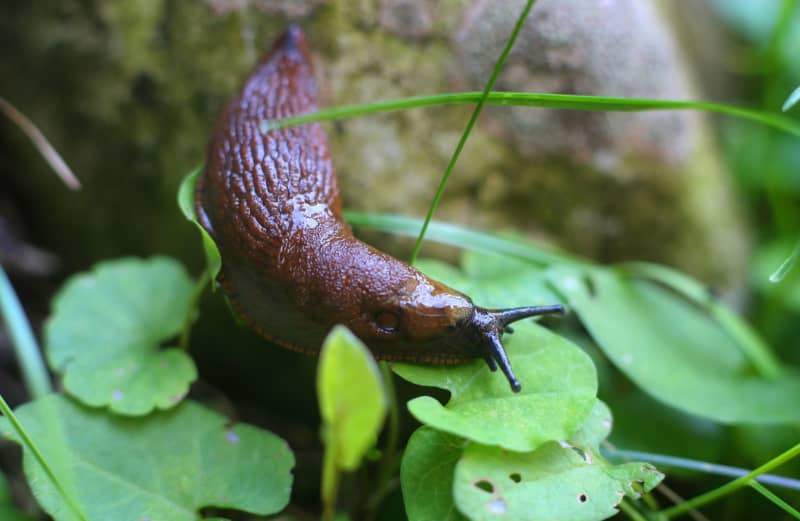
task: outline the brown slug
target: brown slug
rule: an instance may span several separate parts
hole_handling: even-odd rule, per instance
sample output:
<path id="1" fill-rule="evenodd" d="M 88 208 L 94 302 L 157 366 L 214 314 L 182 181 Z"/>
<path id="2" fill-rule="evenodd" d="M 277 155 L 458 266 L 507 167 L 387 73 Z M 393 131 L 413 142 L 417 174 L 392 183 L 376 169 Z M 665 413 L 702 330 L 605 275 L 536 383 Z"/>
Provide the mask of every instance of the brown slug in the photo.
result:
<path id="1" fill-rule="evenodd" d="M 412 267 L 356 239 L 342 217 L 342 206 L 325 134 L 318 123 L 261 132 L 261 122 L 317 110 L 317 92 L 307 41 L 298 26 L 291 26 L 246 81 L 240 95 L 232 100 L 219 116 L 208 147 L 206 166 L 196 185 L 195 206 L 202 225 L 216 241 L 223 259 L 220 282 L 239 314 L 261 335 L 289 349 L 317 354 L 326 335 L 335 324 L 343 324 L 363 340 L 377 358 L 447 365 L 483 357 L 493 372 L 500 365 L 515 392 L 521 390 L 500 340 L 510 323 L 531 316 L 564 311 L 561 305 L 493 310 L 476 307 L 470 298 L 428 277 Z"/>

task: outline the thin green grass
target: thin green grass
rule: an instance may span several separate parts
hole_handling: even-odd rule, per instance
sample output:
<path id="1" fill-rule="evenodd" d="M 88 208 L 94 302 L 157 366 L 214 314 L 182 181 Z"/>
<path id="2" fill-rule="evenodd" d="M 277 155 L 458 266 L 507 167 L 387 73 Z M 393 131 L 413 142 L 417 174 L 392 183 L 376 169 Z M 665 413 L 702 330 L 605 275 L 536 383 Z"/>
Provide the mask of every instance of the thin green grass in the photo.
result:
<path id="1" fill-rule="evenodd" d="M 760 476 L 800 455 L 800 443 L 799 443 L 751 472 L 728 483 L 685 502 L 662 511 L 659 513 L 669 519 L 699 508 L 704 505 L 711 503 L 746 486 L 750 486 L 756 477 Z"/>
<path id="2" fill-rule="evenodd" d="M 50 379 L 29 323 L 26 318 L 20 302 L 4 270 L 0 267 L 0 315 L 11 337 L 12 342 L 26 388 L 33 398 L 40 397 L 50 393 L 52 389 Z"/>
<path id="3" fill-rule="evenodd" d="M 529 92 L 504 92 L 492 91 L 485 100 L 489 105 L 590 111 L 621 112 L 657 111 L 664 110 L 695 110 L 721 114 L 759 123 L 800 137 L 800 122 L 781 114 L 727 104 L 692 100 L 663 100 L 653 99 Z M 477 103 L 482 96 L 483 92 L 457 92 L 412 97 L 336 107 L 284 119 L 262 122 L 260 130 L 265 131 L 309 123 L 347 119 L 360 116 L 432 106 Z"/>
<path id="4" fill-rule="evenodd" d="M 750 482 L 749 486 L 760 493 L 777 506 L 792 516 L 796 519 L 800 519 L 800 512 L 789 504 L 784 500 L 759 483 L 757 482 Z"/>
<path id="5" fill-rule="evenodd" d="M 448 181 L 470 134 L 496 81 L 509 53 L 515 42 L 534 4 L 536 0 L 527 0 L 517 19 L 514 27 L 494 67 L 491 75 L 485 86 L 459 141 L 443 174 L 416 240 L 409 262 L 413 265 L 416 261 L 422 246 L 424 238 L 433 215 L 438 207 Z"/>
<path id="6" fill-rule="evenodd" d="M 6 417 L 22 443 L 24 444 L 41 466 L 46 474 L 53 484 L 56 489 L 62 496 L 73 512 L 78 518 L 84 521 L 88 521 L 88 519 L 72 496 L 70 495 L 48 463 L 46 459 L 11 409 L 1 394 L 0 397 L 0 412 Z"/>

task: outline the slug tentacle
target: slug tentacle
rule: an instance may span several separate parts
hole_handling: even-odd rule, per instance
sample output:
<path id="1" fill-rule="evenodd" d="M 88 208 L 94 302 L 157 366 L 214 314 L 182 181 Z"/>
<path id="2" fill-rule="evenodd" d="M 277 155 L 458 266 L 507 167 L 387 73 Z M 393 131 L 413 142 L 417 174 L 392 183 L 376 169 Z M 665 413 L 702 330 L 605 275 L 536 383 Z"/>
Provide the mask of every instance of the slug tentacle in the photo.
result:
<path id="1" fill-rule="evenodd" d="M 233 306 L 257 332 L 283 347 L 316 354 L 329 330 L 336 324 L 344 324 L 363 340 L 377 358 L 441 364 L 457 363 L 483 357 L 493 371 L 499 366 L 516 392 L 521 389 L 501 342 L 502 332 L 511 332 L 510 323 L 527 317 L 563 311 L 561 306 L 528 307 L 500 310 L 477 308 L 468 297 L 424 275 L 416 269 L 356 239 L 342 217 L 342 205 L 324 131 L 318 123 L 262 131 L 262 122 L 317 110 L 317 87 L 312 70 L 310 49 L 300 28 L 292 25 L 277 42 L 246 81 L 239 95 L 229 102 L 219 116 L 208 147 L 206 166 L 196 185 L 195 204 L 199 220 L 216 241 L 222 256 L 221 283 Z"/>
<path id="2" fill-rule="evenodd" d="M 561 304 L 535 307 L 522 307 L 494 310 L 476 307 L 472 320 L 473 325 L 480 337 L 479 342 L 484 350 L 483 356 L 490 370 L 494 372 L 499 367 L 508 380 L 514 392 L 520 392 L 521 386 L 513 371 L 501 340 L 502 333 L 509 332 L 509 324 L 522 319 L 545 314 L 564 313 L 564 308 Z"/>

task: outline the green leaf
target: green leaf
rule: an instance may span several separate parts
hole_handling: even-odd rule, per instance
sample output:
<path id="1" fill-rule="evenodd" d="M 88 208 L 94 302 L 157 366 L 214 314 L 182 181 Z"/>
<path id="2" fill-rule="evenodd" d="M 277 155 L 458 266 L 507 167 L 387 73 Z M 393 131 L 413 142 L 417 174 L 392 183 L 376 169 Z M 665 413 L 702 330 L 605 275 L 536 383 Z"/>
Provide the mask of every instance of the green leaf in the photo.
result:
<path id="1" fill-rule="evenodd" d="M 784 103 L 782 107 L 782 111 L 785 112 L 789 111 L 792 108 L 800 101 L 800 86 L 798 86 L 789 96 Z"/>
<path id="2" fill-rule="evenodd" d="M 235 509 L 261 515 L 268 515 L 282 510 L 288 502 L 291 487 L 294 458 L 286 443 L 275 435 L 247 424 L 231 425 L 228 419 L 190 401 L 171 410 L 136 419 L 110 415 L 96 409 L 85 408 L 59 395 L 50 395 L 18 408 L 16 413 L 58 476 L 66 476 L 69 490 L 89 520 L 141 520 L 195 521 L 201 508 L 214 507 Z M 29 451 L 24 449 L 24 467 L 26 476 L 39 503 L 57 521 L 73 521 L 77 519 L 67 507 Z M 19 442 L 5 419 L 0 419 L 0 434 Z"/>
<path id="3" fill-rule="evenodd" d="M 653 467 L 639 462 L 615 466 L 611 465 L 598 455 L 597 445 L 607 434 L 611 426 L 610 412 L 604 404 L 598 402 L 572 443 L 549 442 L 530 453 L 513 453 L 498 448 L 475 444 L 469 445 L 457 465 L 453 490 L 456 504 L 461 512 L 474 521 L 490 520 L 531 521 L 543 519 L 574 520 L 600 520 L 614 515 L 623 495 L 639 498 L 640 490 L 650 491 L 664 476 Z"/>
<path id="4" fill-rule="evenodd" d="M 401 483 L 406 512 L 409 521 L 460 521 L 465 519 L 455 507 L 453 495 L 454 472 L 458 461 L 467 443 L 464 439 L 424 426 L 415 431 L 410 438 L 403 456 L 401 467 Z"/>
<path id="5" fill-rule="evenodd" d="M 375 443 L 385 417 L 388 403 L 378 367 L 366 346 L 343 326 L 336 326 L 324 341 L 320 356 L 317 379 L 318 396 L 328 450 L 334 450 L 337 467 L 346 470 L 356 469 L 364 455 Z"/>
<path id="6" fill-rule="evenodd" d="M 178 195 L 178 204 L 185 218 L 195 224 L 200 232 L 207 263 L 207 269 L 212 280 L 216 279 L 221 268 L 222 262 L 220 252 L 213 239 L 210 235 L 200 223 L 196 214 L 195 207 L 195 197 L 196 185 L 199 175 L 202 173 L 204 166 L 200 165 L 187 175 L 182 182 L 179 188 Z"/>
<path id="7" fill-rule="evenodd" d="M 649 395 L 638 390 L 626 393 L 623 398 L 614 400 L 611 405 L 615 413 L 614 430 L 610 438 L 611 443 L 616 447 L 645 452 L 678 455 L 682 457 L 712 461 L 720 461 L 723 457 L 726 441 L 730 436 L 730 431 L 720 424 L 698 416 L 688 414 L 654 399 Z M 762 425 L 758 425 L 760 431 L 766 428 Z"/>
<path id="8" fill-rule="evenodd" d="M 55 297 L 52 314 L 45 326 L 46 353 L 51 367 L 62 373 L 64 388 L 84 403 L 95 407 L 106 406 L 116 413 L 131 415 L 145 415 L 155 408 L 166 409 L 174 406 L 182 400 L 197 375 L 194 363 L 187 353 L 175 348 L 160 349 L 160 345 L 180 333 L 192 299 L 193 285 L 183 267 L 171 258 L 155 257 L 148 260 L 128 258 L 97 264 L 92 271 L 71 277 Z"/>
<path id="9" fill-rule="evenodd" d="M 14 508 L 5 478 L 1 473 L 0 475 L 0 518 L 4 521 L 31 521 L 33 519 L 23 514 Z"/>
<path id="10" fill-rule="evenodd" d="M 800 394 L 800 375 L 789 370 L 771 379 L 754 376 L 740 348 L 713 317 L 694 304 L 651 282 L 630 277 L 619 270 L 597 268 L 585 273 L 567 269 L 552 271 L 551 278 L 553 284 L 567 300 L 591 335 L 613 363 L 648 394 L 679 409 L 724 423 L 747 422 L 771 423 L 794 422 L 800 420 L 797 398 Z"/>
<path id="11" fill-rule="evenodd" d="M 520 394 L 513 394 L 502 374 L 490 372 L 483 360 L 452 366 L 428 366 L 405 364 L 393 364 L 392 369 L 403 378 L 419 385 L 440 387 L 450 391 L 451 398 L 445 407 L 432 397 L 424 396 L 411 400 L 408 404 L 409 410 L 419 421 L 446 432 L 489 445 L 498 445 L 512 450 L 529 451 L 546 441 L 566 438 L 579 426 L 594 404 L 597 388 L 596 372 L 590 358 L 580 349 L 566 339 L 528 321 L 514 324 L 514 335 L 506 334 L 503 339 L 506 349 L 522 387 Z M 556 303 L 554 294 L 544 287 L 544 272 L 524 262 L 490 254 L 467 253 L 463 260 L 464 267 L 475 280 L 470 280 L 453 267 L 427 260 L 419 265 L 426 273 L 451 286 L 472 296 L 476 304 L 488 307 L 502 307 Z"/>
<path id="12" fill-rule="evenodd" d="M 589 414 L 576 432 L 570 438 L 570 443 L 576 446 L 598 451 L 600 443 L 607 438 L 612 430 L 613 421 L 611 412 L 607 405 L 601 400 L 597 400 Z"/>
<path id="13" fill-rule="evenodd" d="M 513 394 L 502 374 L 489 372 L 483 359 L 456 366 L 426 366 L 395 363 L 393 370 L 405 379 L 419 385 L 440 387 L 449 390 L 452 396 L 445 406 L 430 396 L 417 397 L 408 403 L 409 411 L 421 422 L 446 432 L 489 445 L 496 445 L 512 450 L 529 452 L 548 440 L 567 439 L 581 423 L 593 406 L 597 388 L 596 374 L 592 362 L 586 354 L 569 341 L 533 323 L 515 324 L 515 333 L 505 338 L 506 349 L 522 386 L 521 393 Z"/>
<path id="14" fill-rule="evenodd" d="M 780 363 L 766 344 L 756 332 L 743 320 L 713 298 L 708 290 L 697 281 L 691 277 L 666 266 L 642 262 L 620 264 L 622 272 L 645 278 L 661 284 L 680 294 L 702 308 L 702 312 L 708 313 L 735 343 L 738 347 L 758 371 L 761 376 L 773 377 L 780 373 Z"/>

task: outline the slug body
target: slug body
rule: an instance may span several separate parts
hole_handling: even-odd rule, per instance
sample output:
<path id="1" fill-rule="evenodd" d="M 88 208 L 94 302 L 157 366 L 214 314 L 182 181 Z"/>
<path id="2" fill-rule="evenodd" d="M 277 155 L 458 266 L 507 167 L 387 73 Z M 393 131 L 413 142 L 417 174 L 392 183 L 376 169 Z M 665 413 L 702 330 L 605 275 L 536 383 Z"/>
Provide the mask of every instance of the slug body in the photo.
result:
<path id="1" fill-rule="evenodd" d="M 195 202 L 198 217 L 219 247 L 223 260 L 220 282 L 235 308 L 258 333 L 287 348 L 317 354 L 326 335 L 335 324 L 343 324 L 363 340 L 377 358 L 439 364 L 459 363 L 479 356 L 485 359 L 493 371 L 499 364 L 515 392 L 521 387 L 512 371 L 500 339 L 510 322 L 539 314 L 562 311 L 561 305 L 490 311 L 473 305 L 470 298 L 422 274 L 416 269 L 356 239 L 342 217 L 342 205 L 325 135 L 319 123 L 262 132 L 262 122 L 317 110 L 317 91 L 307 43 L 300 29 L 293 25 L 278 41 L 247 80 L 239 96 L 232 100 L 218 118 L 207 152 L 206 167 L 198 181 Z"/>

